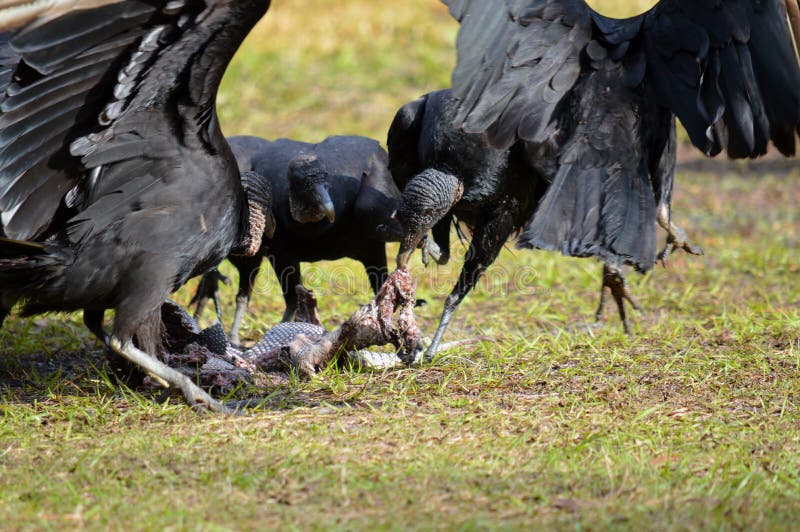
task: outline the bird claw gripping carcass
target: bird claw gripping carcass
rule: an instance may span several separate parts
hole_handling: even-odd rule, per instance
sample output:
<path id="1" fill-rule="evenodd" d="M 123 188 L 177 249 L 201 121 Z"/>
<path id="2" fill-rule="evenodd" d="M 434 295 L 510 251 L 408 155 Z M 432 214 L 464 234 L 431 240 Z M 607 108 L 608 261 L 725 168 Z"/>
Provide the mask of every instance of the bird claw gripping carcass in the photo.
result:
<path id="1" fill-rule="evenodd" d="M 348 359 L 363 366 L 378 368 L 388 367 L 399 362 L 394 354 L 365 351 L 366 347 L 391 344 L 400 349 L 399 356 L 404 363 L 412 362 L 421 349 L 421 336 L 413 311 L 415 304 L 414 288 L 408 270 L 401 268 L 392 273 L 371 302 L 363 306 L 341 325 L 332 331 L 326 331 L 319 322 L 314 295 L 301 286 L 297 287 L 299 305 L 297 318 L 305 321 L 279 323 L 267 331 L 259 342 L 249 349 L 242 350 L 227 341 L 219 323 L 202 331 L 188 314 L 175 304 L 167 301 L 162 312 L 165 324 L 165 343 L 175 352 L 169 356 L 169 364 L 183 372 L 198 375 L 202 386 L 226 390 L 238 384 L 255 384 L 272 381 L 264 376 L 294 368 L 304 375 L 311 376 L 341 353 L 347 354 Z"/>

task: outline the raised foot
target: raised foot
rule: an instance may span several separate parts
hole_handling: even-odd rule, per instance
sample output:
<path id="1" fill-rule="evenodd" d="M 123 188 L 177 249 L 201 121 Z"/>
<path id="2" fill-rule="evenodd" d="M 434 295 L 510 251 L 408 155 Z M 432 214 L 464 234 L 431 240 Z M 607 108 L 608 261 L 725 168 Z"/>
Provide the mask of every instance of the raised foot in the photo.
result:
<path id="1" fill-rule="evenodd" d="M 138 349 L 129 341 L 124 343 L 117 338 L 112 336 L 109 342 L 109 347 L 117 353 L 143 369 L 157 382 L 166 388 L 177 388 L 181 390 L 189 406 L 198 411 L 207 411 L 224 414 L 234 413 L 220 402 L 214 399 L 186 376 L 146 353 Z"/>
<path id="2" fill-rule="evenodd" d="M 657 260 L 661 262 L 662 266 L 666 267 L 668 257 L 676 250 L 682 250 L 693 255 L 703 255 L 704 253 L 700 247 L 693 244 L 689 239 L 687 234 L 682 228 L 671 222 L 668 225 L 665 229 L 668 233 L 666 243 L 664 249 L 657 255 Z"/>
<path id="3" fill-rule="evenodd" d="M 625 301 L 628 301 L 634 310 L 640 311 L 642 309 L 632 294 L 625 278 L 620 270 L 616 267 L 605 264 L 603 268 L 603 279 L 601 289 L 601 295 L 599 304 L 596 314 L 596 320 L 599 324 L 604 321 L 603 313 L 606 301 L 606 288 L 608 288 L 616 303 L 623 326 L 625 334 L 632 334 L 625 307 Z"/>
<path id="4" fill-rule="evenodd" d="M 419 246 L 422 251 L 422 262 L 425 267 L 428 267 L 431 260 L 437 264 L 444 265 L 449 261 L 449 256 L 443 253 L 440 248 L 428 234 L 420 243 Z"/>

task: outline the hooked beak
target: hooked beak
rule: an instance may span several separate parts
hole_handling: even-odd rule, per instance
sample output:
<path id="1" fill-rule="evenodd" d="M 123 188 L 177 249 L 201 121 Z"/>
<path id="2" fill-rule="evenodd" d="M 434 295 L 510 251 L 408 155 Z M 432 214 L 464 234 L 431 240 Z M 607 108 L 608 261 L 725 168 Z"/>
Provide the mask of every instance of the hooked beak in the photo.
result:
<path id="1" fill-rule="evenodd" d="M 335 210 L 333 205 L 331 201 L 324 203 L 323 210 L 326 216 L 330 223 L 333 223 L 335 220 Z"/>
<path id="2" fill-rule="evenodd" d="M 323 185 L 317 185 L 315 188 L 315 192 L 321 200 L 321 208 L 326 217 L 332 224 L 335 220 L 335 209 L 326 187 Z"/>

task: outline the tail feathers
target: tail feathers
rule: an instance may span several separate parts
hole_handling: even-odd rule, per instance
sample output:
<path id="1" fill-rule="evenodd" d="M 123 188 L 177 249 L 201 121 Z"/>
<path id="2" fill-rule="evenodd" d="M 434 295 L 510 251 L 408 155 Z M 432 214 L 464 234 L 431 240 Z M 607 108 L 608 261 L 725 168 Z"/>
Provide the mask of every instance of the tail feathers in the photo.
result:
<path id="1" fill-rule="evenodd" d="M 595 167 L 582 169 L 579 165 L 565 164 L 561 168 L 519 240 L 519 247 L 544 249 L 559 251 L 565 255 L 581 257 L 596 256 L 607 262 L 633 265 L 640 271 L 646 271 L 654 265 L 656 250 L 656 212 L 655 199 L 645 169 L 630 169 Z"/>
<path id="2" fill-rule="evenodd" d="M 11 287 L 22 294 L 27 289 L 45 285 L 61 275 L 71 256 L 68 250 L 55 246 L 32 242 L 0 238 L 0 286 Z"/>

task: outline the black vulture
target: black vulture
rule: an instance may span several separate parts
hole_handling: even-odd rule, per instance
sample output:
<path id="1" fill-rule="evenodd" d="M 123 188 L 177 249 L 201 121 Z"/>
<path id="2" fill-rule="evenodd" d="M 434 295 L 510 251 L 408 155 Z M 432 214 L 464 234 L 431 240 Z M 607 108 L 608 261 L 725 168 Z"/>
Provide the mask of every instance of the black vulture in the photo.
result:
<path id="1" fill-rule="evenodd" d="M 491 239 L 493 243 L 476 244 L 471 266 L 465 266 L 465 273 L 476 279 L 480 272 L 471 270 L 480 262 L 488 266 L 512 233 L 523 228 L 550 183 L 526 162 L 526 156 L 518 149 L 498 149 L 492 145 L 486 133 L 468 133 L 458 126 L 455 119 L 459 103 L 448 89 L 427 94 L 403 106 L 396 114 L 388 133 L 389 165 L 397 186 L 407 191 L 392 223 L 392 231 L 402 234 L 400 264 L 407 262 L 405 256 L 431 224 L 435 244 L 442 250 L 440 263 L 446 262 L 449 255 L 449 241 L 450 227 L 455 220 L 468 226 L 474 234 Z M 596 312 L 596 319 L 601 322 L 608 291 L 615 299 L 625 333 L 631 333 L 624 302 L 629 302 L 635 309 L 639 308 L 618 265 L 609 262 L 603 266 L 600 303 Z M 693 254 L 702 254 L 702 250 L 691 243 L 683 230 L 665 215 L 671 210 L 669 194 L 659 206 L 659 223 L 668 231 L 667 244 L 660 255 L 664 262 L 673 249 L 679 248 Z M 478 230 L 499 206 L 513 215 L 508 223 L 485 234 Z M 674 127 L 666 150 L 677 148 Z M 432 172 L 431 176 L 424 178 L 419 174 Z M 405 187 L 417 176 L 410 188 Z"/>
<path id="2" fill-rule="evenodd" d="M 387 236 L 378 232 L 378 227 L 388 221 L 399 205 L 400 193 L 388 169 L 388 157 L 377 141 L 362 136 L 331 136 L 316 145 L 289 139 L 267 140 L 249 135 L 228 138 L 241 171 L 253 171 L 272 191 L 272 210 L 275 220 L 275 233 L 264 236 L 260 253 L 251 257 L 234 254 L 228 257 L 239 273 L 239 284 L 234 321 L 230 333 L 231 342 L 239 344 L 239 327 L 247 308 L 262 259 L 267 257 L 278 279 L 286 305 L 283 321 L 292 321 L 297 307 L 296 286 L 301 283 L 300 262 L 314 262 L 348 257 L 360 261 L 365 267 L 372 288 L 375 295 L 388 277 L 385 243 Z M 219 274 L 213 271 L 203 278 L 196 296 L 197 312 L 209 297 L 216 297 Z"/>
<path id="3" fill-rule="evenodd" d="M 582 0 L 443 0 L 461 25 L 457 39 L 458 61 L 453 75 L 454 123 L 467 134 L 485 134 L 495 150 L 514 153 L 514 164 L 523 164 L 514 186 L 512 195 L 477 173 L 466 179 L 453 167 L 421 172 L 410 180 L 402 195 L 408 232 L 418 239 L 459 201 L 480 195 L 482 203 L 473 206 L 479 219 L 459 281 L 449 296 L 429 354 L 434 351 L 452 315 L 519 222 L 523 228 L 517 246 L 561 251 L 564 255 L 601 258 L 612 270 L 625 263 L 645 272 L 657 261 L 656 222 L 662 223 L 675 241 L 682 237 L 671 222 L 669 209 L 675 162 L 675 115 L 680 119 L 694 145 L 711 157 L 725 150 L 732 159 L 765 155 L 770 140 L 783 155 L 795 155 L 795 134 L 800 123 L 800 71 L 783 0 L 663 0 L 641 16 L 618 20 L 597 14 Z M 397 259 L 401 263 L 415 242 L 405 242 Z"/>
<path id="4" fill-rule="evenodd" d="M 269 7 L 270 0 L 58 0 L 5 7 L 0 13 L 0 175 L 0 219 L 4 236 L 0 243 L 0 324 L 17 301 L 23 304 L 23 314 L 82 310 L 86 326 L 115 352 L 139 366 L 165 387 L 180 388 L 189 404 L 221 412 L 225 408 L 183 375 L 161 363 L 152 351 L 160 336 L 160 308 L 168 294 L 196 275 L 207 272 L 227 256 L 232 247 L 247 240 L 248 216 L 263 219 L 263 213 L 252 212 L 233 154 L 220 129 L 214 104 L 222 75 L 241 42 Z M 107 308 L 116 311 L 111 334 L 104 332 L 102 320 Z M 250 241 L 248 247 L 258 249 L 260 242 Z"/>

